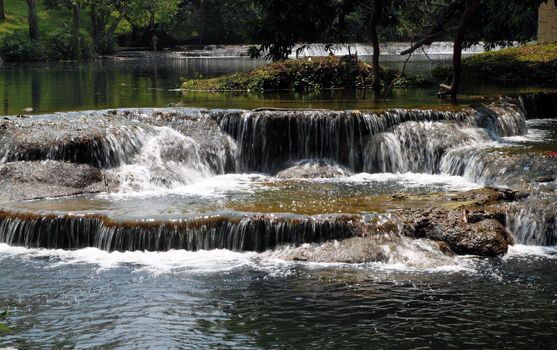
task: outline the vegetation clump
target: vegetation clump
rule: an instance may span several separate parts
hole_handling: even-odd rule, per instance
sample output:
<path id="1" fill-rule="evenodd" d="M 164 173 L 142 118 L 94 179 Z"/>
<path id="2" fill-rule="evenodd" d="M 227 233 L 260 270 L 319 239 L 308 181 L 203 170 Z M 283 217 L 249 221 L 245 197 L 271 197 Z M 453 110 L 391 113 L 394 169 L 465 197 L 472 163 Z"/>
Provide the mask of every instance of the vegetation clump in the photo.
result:
<path id="1" fill-rule="evenodd" d="M 354 89 L 371 87 L 374 79 L 374 72 L 371 65 L 359 60 L 354 56 L 329 56 L 327 57 L 315 57 L 304 59 L 293 59 L 274 62 L 247 72 L 233 74 L 211 79 L 194 79 L 184 82 L 182 89 L 190 91 L 210 91 L 214 92 L 241 91 L 259 92 L 280 90 L 309 91 L 317 91 L 331 89 Z M 433 83 L 425 78 L 403 76 L 399 78 L 398 72 L 391 70 L 384 70 L 380 73 L 385 77 L 386 84 L 396 81 L 396 86 L 419 85 L 423 86 Z"/>
<path id="2" fill-rule="evenodd" d="M 464 79 L 468 81 L 481 81 L 497 83 L 517 83 L 557 84 L 557 43 L 547 44 L 530 45 L 519 47 L 508 48 L 497 51 L 492 51 L 478 54 L 463 60 L 462 70 Z M 444 67 L 434 70 L 433 75 L 439 78 L 446 78 L 450 72 L 450 68 Z"/>

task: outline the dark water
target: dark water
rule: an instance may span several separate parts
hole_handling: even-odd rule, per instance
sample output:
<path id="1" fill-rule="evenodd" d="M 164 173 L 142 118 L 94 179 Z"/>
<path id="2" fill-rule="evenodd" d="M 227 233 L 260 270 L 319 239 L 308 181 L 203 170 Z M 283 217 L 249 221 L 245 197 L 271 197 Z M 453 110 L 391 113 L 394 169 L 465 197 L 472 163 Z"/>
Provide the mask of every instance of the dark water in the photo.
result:
<path id="1" fill-rule="evenodd" d="M 279 92 L 256 95 L 243 93 L 229 94 L 218 94 L 198 92 L 181 93 L 178 89 L 184 80 L 199 77 L 212 77 L 235 72 L 248 70 L 267 62 L 261 60 L 255 61 L 246 58 L 189 58 L 175 59 L 136 59 L 102 60 L 86 63 L 75 63 L 69 62 L 14 65 L 5 63 L 0 66 L 0 84 L 1 114 L 22 114 L 25 109 L 32 108 L 34 113 L 38 113 L 128 107 L 162 107 L 171 104 L 180 104 L 185 106 L 209 108 L 236 108 L 247 109 L 263 107 L 302 108 L 321 108 L 341 110 L 446 105 L 447 101 L 435 97 L 436 88 L 394 90 L 388 101 L 384 101 L 385 93 L 329 91 L 308 95 L 291 92 Z M 479 95 L 483 94 L 494 95 L 504 93 L 533 91 L 532 87 L 500 87 L 476 85 L 472 88 L 464 89 L 464 94 Z M 408 68 L 409 73 L 426 75 L 438 64 L 446 62 L 442 60 L 435 63 L 423 61 L 413 61 Z M 389 61 L 384 64 L 398 69 L 403 64 L 399 61 Z"/>
<path id="2" fill-rule="evenodd" d="M 251 256 L 223 252 L 203 253 L 174 252 L 161 254 L 141 253 L 118 259 L 94 250 L 71 254 L 59 252 L 20 251 L 2 246 L 1 260 L 3 277 L 0 286 L 0 308 L 11 312 L 7 322 L 14 331 L 0 335 L 0 345 L 22 348 L 97 348 L 267 349 L 416 348 L 428 349 L 451 348 L 506 348 L 511 349 L 552 348 L 557 329 L 557 261 L 554 256 L 510 256 L 504 259 L 486 260 L 460 257 L 454 266 L 432 271 L 385 265 L 329 266 L 288 264 Z"/>

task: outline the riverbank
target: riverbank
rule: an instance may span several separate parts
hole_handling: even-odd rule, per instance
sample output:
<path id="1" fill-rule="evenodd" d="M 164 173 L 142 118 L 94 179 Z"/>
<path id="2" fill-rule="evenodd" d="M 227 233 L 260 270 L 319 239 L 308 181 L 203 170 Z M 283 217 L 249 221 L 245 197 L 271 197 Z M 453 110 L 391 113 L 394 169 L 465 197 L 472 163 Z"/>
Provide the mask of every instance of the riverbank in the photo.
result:
<path id="1" fill-rule="evenodd" d="M 312 57 L 275 62 L 246 72 L 227 75 L 209 79 L 198 78 L 185 81 L 181 88 L 187 91 L 201 91 L 220 92 L 245 91 L 257 93 L 267 91 L 288 90 L 304 92 L 312 92 L 330 89 L 361 89 L 371 87 L 374 75 L 373 69 L 368 63 L 354 60 L 354 56 L 330 56 L 326 57 Z M 488 52 L 479 53 L 463 60 L 463 79 L 471 85 L 490 83 L 497 84 L 527 84 L 543 87 L 551 87 L 557 85 L 557 44 L 546 44 L 542 45 L 531 45 Z M 433 67 L 429 75 L 401 73 L 397 70 L 388 68 L 382 71 L 384 87 L 415 88 L 432 87 L 450 77 L 450 66 Z"/>
<path id="2" fill-rule="evenodd" d="M 557 85 L 557 43 L 545 44 L 531 45 L 509 48 L 495 51 L 480 53 L 464 59 L 462 68 L 463 74 L 463 79 L 467 82 L 486 82 L 508 84 L 530 84 L 528 83 L 551 85 Z M 442 67 L 434 70 L 433 75 L 440 79 L 445 79 L 450 73 L 450 67 Z"/>

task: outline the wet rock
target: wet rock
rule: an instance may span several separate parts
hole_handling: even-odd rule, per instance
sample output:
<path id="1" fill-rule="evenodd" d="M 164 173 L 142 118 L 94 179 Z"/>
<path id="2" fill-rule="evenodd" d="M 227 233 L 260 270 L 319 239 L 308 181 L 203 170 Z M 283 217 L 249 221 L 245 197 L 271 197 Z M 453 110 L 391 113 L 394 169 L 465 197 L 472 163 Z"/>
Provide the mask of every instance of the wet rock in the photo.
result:
<path id="1" fill-rule="evenodd" d="M 459 206 L 441 206 L 429 209 L 407 210 L 401 213 L 403 223 L 401 231 L 404 235 L 417 238 L 425 238 L 446 243 L 450 250 L 457 254 L 467 254 L 485 256 L 496 256 L 506 254 L 509 245 L 513 243 L 512 236 L 505 226 L 507 219 L 507 208 L 509 204 L 521 198 L 522 194 L 508 189 L 482 188 L 461 193 L 451 198 Z"/>
<path id="2" fill-rule="evenodd" d="M 309 179 L 316 178 L 341 178 L 350 176 L 353 174 L 349 170 L 333 162 L 326 160 L 310 160 L 308 161 L 302 161 L 298 162 L 293 166 L 287 169 L 281 171 L 275 175 L 278 178 L 288 179 L 297 178 L 305 178 Z"/>
<path id="3" fill-rule="evenodd" d="M 217 173 L 228 173 L 236 171 L 236 163 L 235 156 L 236 146 L 234 140 L 228 135 L 221 130 L 213 115 L 219 112 L 210 112 L 205 110 L 201 110 L 181 108 L 182 109 L 141 110 L 143 111 L 134 110 L 112 111 L 111 113 L 115 115 L 121 116 L 129 120 L 136 121 L 146 124 L 159 127 L 168 127 L 177 131 L 186 136 L 190 137 L 198 143 L 205 153 L 205 159 Z M 222 159 L 226 159 L 222 167 Z"/>
<path id="4" fill-rule="evenodd" d="M 55 197 L 89 193 L 96 193 L 104 191 L 111 184 L 103 178 L 103 173 L 98 169 L 88 165 L 81 165 L 57 161 L 43 161 L 41 162 L 16 162 L 0 165 L 0 202 L 5 202 L 50 197 Z"/>
<path id="5" fill-rule="evenodd" d="M 508 202 L 515 201 L 520 198 L 523 198 L 525 194 L 510 189 L 489 187 L 484 188 L 476 189 L 460 193 L 456 195 L 451 198 L 452 201 L 461 202 L 470 202 L 475 205 L 479 205 L 484 206 L 492 204 L 503 201 L 504 202 Z"/>
<path id="6" fill-rule="evenodd" d="M 469 222 L 469 216 L 478 217 L 476 213 L 467 209 L 460 210 L 446 211 L 439 209 L 413 214 L 413 218 L 406 222 L 402 231 L 405 234 L 417 238 L 426 238 L 432 240 L 445 242 L 452 251 L 457 254 L 467 254 L 483 256 L 496 256 L 505 254 L 512 240 L 505 227 L 499 220 L 503 219 L 506 217 L 504 212 L 498 212 L 495 210 L 490 214 L 482 213 L 485 218 L 476 222 Z"/>
<path id="7" fill-rule="evenodd" d="M 426 240 L 416 240 L 394 234 L 380 234 L 363 237 L 348 238 L 342 241 L 334 241 L 321 244 L 308 244 L 298 247 L 287 247 L 268 254 L 272 257 L 292 261 L 300 261 L 322 263 L 374 263 L 407 264 L 411 266 L 426 268 L 452 263 L 453 254 L 450 249 L 446 249 L 443 242 L 437 242 Z"/>
<path id="8" fill-rule="evenodd" d="M 24 119 L 20 118 L 0 122 L 0 163 L 20 161 L 58 160 L 103 167 L 111 167 L 119 165 L 134 155 L 141 146 L 141 141 L 146 130 L 145 126 L 101 113 L 82 114 L 78 113 L 68 113 L 63 115 L 42 116 Z"/>

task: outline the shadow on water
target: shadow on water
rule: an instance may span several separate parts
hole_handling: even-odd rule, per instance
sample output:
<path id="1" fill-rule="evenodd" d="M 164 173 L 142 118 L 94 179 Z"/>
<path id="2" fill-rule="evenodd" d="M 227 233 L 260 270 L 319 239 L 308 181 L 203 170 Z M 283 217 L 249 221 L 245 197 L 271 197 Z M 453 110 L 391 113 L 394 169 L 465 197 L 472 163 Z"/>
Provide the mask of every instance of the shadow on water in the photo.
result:
<path id="1" fill-rule="evenodd" d="M 181 105 L 189 107 L 247 109 L 265 107 L 292 108 L 319 108 L 343 110 L 350 109 L 378 109 L 400 107 L 417 107 L 446 105 L 448 101 L 435 98 L 436 88 L 404 89 L 395 90 L 388 101 L 384 101 L 384 92 L 377 94 L 364 91 L 328 91 L 306 95 L 288 91 L 268 93 L 259 95 L 244 93 L 218 94 L 199 92 L 183 92 L 178 89 L 183 80 L 199 77 L 213 77 L 235 72 L 246 71 L 267 62 L 240 57 L 234 58 L 133 59 L 117 60 L 102 60 L 85 63 L 63 62 L 59 63 L 9 64 L 0 65 L 2 114 L 29 113 L 29 108 L 35 113 L 131 107 L 162 107 L 170 105 Z M 516 88 L 475 85 L 472 89 L 464 90 L 463 94 L 492 95 L 532 91 L 529 87 Z M 408 68 L 408 73 L 428 75 L 434 67 L 446 61 L 413 61 Z M 401 62 L 386 60 L 384 65 L 399 69 Z"/>

